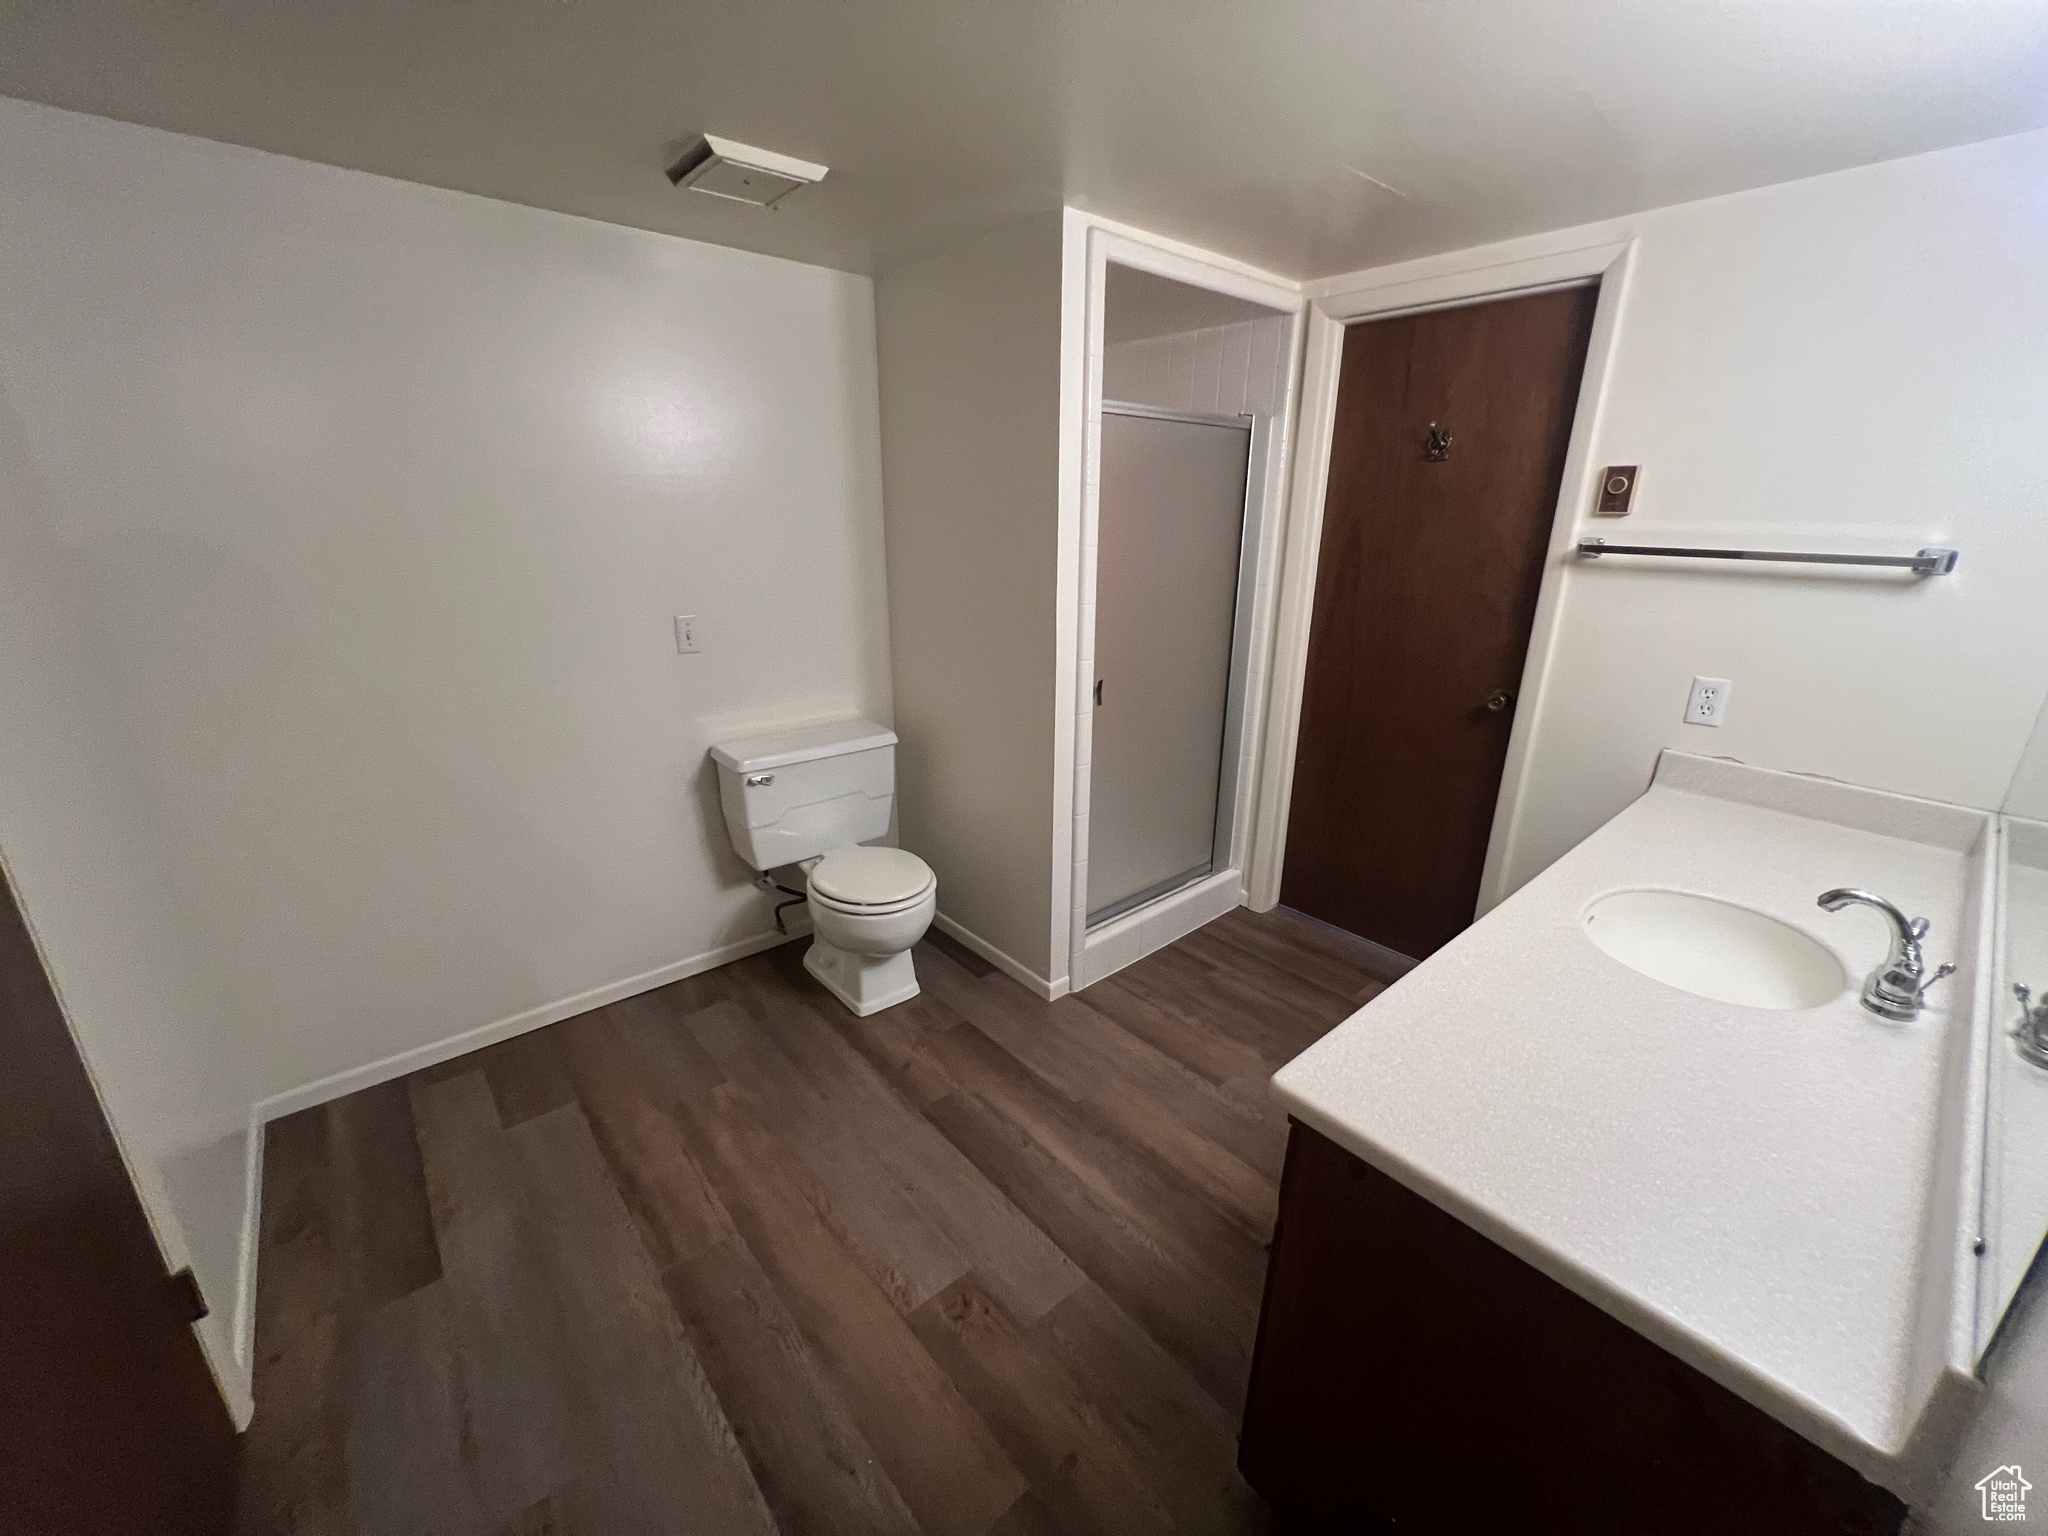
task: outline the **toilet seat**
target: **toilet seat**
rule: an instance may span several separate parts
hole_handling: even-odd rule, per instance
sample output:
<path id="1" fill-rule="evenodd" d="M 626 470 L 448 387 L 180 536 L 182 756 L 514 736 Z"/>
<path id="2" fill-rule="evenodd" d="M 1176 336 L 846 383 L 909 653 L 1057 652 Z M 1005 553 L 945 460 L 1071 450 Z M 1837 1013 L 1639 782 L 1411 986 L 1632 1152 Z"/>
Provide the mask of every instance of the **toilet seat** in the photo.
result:
<path id="1" fill-rule="evenodd" d="M 854 845 L 828 853 L 808 871 L 809 899 L 850 915 L 886 915 L 902 911 L 923 902 L 936 884 L 935 874 L 923 860 L 902 849 Z"/>

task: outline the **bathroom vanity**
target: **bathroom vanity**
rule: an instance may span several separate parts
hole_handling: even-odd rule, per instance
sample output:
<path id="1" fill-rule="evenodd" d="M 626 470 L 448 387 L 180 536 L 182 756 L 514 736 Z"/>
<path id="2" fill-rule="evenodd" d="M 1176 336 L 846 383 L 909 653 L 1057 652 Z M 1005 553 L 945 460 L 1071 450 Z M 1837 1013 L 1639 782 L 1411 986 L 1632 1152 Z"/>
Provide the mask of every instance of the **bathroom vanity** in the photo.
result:
<path id="1" fill-rule="evenodd" d="M 1512 1529 L 1593 1532 L 1897 1533 L 1906 1508 L 1897 1498 L 1696 1369 L 1315 1130 L 1297 1122 L 1292 1133 L 1239 1462 L 1247 1478 L 1279 1512 L 1312 1528 L 1369 1529 L 1375 1518 L 1398 1530 Z"/>
<path id="2" fill-rule="evenodd" d="M 1988 1335 L 1984 1190 L 2000 832 L 1993 814 L 1668 752 L 1647 795 L 1276 1075 L 1272 1089 L 1294 1119 L 1241 1446 L 1244 1474 L 1284 1517 L 1365 1527 L 1728 1532 L 1895 1532 L 1981 1390 L 1973 1373 Z M 1868 888 L 1928 922 L 1923 982 L 1952 962 L 1911 1020 L 1881 1018 L 1858 995 L 1893 943 L 1892 923 L 1857 902 L 1826 912 L 1816 898 L 1839 886 Z"/>

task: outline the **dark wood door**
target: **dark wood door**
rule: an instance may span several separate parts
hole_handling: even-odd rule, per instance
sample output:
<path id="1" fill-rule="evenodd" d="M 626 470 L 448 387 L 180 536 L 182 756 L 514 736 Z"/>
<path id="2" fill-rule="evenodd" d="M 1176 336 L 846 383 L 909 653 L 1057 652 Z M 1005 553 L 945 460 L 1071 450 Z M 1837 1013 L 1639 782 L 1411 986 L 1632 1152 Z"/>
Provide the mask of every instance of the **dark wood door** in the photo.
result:
<path id="1" fill-rule="evenodd" d="M 191 1330 L 193 1291 L 167 1277 L 162 1257 L 10 887 L 0 878 L 0 1274 L 9 1318 L 0 1333 L 0 1531 L 77 1533 L 224 1532 L 231 1514 L 236 1450 L 234 1427 Z"/>
<path id="2" fill-rule="evenodd" d="M 1474 912 L 1598 290 L 1583 287 L 1354 325 L 1344 342 L 1282 884 L 1282 903 L 1415 958 L 1426 957 L 1470 924 Z"/>

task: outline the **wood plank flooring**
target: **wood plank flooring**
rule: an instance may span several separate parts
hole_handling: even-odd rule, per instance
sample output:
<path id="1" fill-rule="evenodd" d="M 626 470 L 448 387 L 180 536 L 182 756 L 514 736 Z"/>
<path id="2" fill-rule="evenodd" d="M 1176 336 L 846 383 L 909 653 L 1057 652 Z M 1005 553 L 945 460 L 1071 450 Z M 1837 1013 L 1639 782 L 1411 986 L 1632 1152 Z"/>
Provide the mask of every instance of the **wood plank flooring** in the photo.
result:
<path id="1" fill-rule="evenodd" d="M 257 1315 L 256 1417 L 245 1441 L 239 1533 L 471 1536 L 655 1532 L 1222 1533 L 1266 1530 L 1266 1509 L 1235 1472 L 1235 1449 L 1286 1131 L 1265 1078 L 1386 984 L 1365 949 L 1294 913 L 1237 911 L 1082 994 L 1049 1004 L 938 935 L 916 950 L 921 997 L 860 1021 L 810 981 L 795 943 L 271 1124 L 266 1143 Z"/>

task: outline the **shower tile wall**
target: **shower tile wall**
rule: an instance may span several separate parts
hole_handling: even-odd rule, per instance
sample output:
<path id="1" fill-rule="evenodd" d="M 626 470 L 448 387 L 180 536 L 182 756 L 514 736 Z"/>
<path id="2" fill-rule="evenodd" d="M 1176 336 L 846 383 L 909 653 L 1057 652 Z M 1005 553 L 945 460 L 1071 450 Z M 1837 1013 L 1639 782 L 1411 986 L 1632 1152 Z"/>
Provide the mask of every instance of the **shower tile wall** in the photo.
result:
<path id="1" fill-rule="evenodd" d="M 1209 413 L 1271 415 L 1279 410 L 1283 397 L 1282 360 L 1288 317 L 1274 317 L 1110 345 L 1104 349 L 1103 398 L 1170 409 Z"/>

